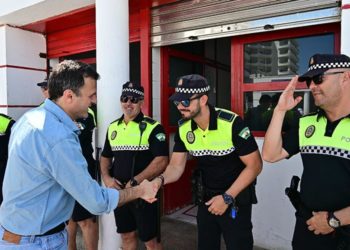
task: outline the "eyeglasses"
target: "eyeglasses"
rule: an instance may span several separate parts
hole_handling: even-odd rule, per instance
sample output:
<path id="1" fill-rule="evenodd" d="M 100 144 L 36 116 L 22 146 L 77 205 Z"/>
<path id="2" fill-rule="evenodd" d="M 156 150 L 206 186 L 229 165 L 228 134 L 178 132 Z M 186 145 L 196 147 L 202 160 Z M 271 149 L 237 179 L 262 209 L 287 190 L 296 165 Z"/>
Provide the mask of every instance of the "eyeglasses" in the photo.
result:
<path id="1" fill-rule="evenodd" d="M 178 106 L 181 102 L 181 105 L 185 107 L 189 107 L 192 100 L 198 99 L 202 97 L 204 95 L 199 95 L 185 100 L 179 101 L 174 101 L 175 106 Z"/>
<path id="2" fill-rule="evenodd" d="M 311 83 L 311 81 L 314 82 L 315 85 L 320 85 L 323 81 L 323 76 L 326 75 L 332 75 L 341 74 L 345 72 L 343 71 L 339 72 L 327 72 L 314 76 L 311 78 L 306 79 L 306 84 L 308 88 L 310 87 Z"/>
<path id="3" fill-rule="evenodd" d="M 141 100 L 143 100 L 143 98 L 130 96 L 123 96 L 123 94 L 120 98 L 120 100 L 122 103 L 126 103 L 130 100 L 131 103 L 136 104 Z"/>

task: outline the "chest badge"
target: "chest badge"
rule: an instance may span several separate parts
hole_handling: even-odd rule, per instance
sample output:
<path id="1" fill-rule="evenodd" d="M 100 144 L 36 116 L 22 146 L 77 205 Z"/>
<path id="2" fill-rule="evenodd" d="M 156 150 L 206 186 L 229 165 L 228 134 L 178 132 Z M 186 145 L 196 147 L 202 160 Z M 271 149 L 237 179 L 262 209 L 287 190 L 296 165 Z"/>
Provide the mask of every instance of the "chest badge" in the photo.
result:
<path id="1" fill-rule="evenodd" d="M 186 138 L 188 142 L 188 143 L 192 144 L 195 140 L 195 136 L 193 132 L 191 131 L 189 131 L 188 133 L 187 131 Z"/>
<path id="2" fill-rule="evenodd" d="M 311 125 L 307 127 L 305 131 L 305 137 L 308 138 L 309 138 L 314 134 L 315 130 L 315 126 L 313 125 Z"/>
<path id="3" fill-rule="evenodd" d="M 114 140 L 115 139 L 117 135 L 117 131 L 113 131 L 111 135 L 111 140 Z"/>

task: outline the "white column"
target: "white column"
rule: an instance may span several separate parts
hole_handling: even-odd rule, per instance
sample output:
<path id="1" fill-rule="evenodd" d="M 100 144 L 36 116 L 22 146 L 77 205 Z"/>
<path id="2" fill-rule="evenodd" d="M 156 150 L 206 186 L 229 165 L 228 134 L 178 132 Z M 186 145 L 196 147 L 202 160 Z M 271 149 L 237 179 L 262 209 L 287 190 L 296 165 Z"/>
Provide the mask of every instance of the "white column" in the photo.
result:
<path id="1" fill-rule="evenodd" d="M 97 71 L 101 75 L 101 79 L 99 80 L 97 89 L 98 129 L 98 136 L 97 145 L 102 148 L 104 143 L 107 128 L 109 123 L 117 118 L 122 114 L 119 98 L 120 98 L 122 85 L 129 80 L 129 19 L 128 0 L 112 0 L 108 1 L 102 0 L 96 0 L 96 33 Z M 120 236 L 116 234 L 116 230 L 113 213 L 108 214 L 100 217 L 100 234 L 99 249 L 108 250 L 114 250 L 120 247 Z"/>
<path id="2" fill-rule="evenodd" d="M 344 0 L 342 1 L 342 5 L 341 22 L 341 53 L 350 56 L 350 32 L 349 28 L 350 20 L 350 0 Z"/>
<path id="3" fill-rule="evenodd" d="M 16 120 L 26 111 L 41 103 L 42 99 L 41 93 L 36 84 L 38 82 L 43 81 L 46 75 L 46 59 L 40 58 L 38 53 L 46 53 L 46 42 L 43 35 L 4 25 L 0 27 L 0 112 L 10 115 Z"/>

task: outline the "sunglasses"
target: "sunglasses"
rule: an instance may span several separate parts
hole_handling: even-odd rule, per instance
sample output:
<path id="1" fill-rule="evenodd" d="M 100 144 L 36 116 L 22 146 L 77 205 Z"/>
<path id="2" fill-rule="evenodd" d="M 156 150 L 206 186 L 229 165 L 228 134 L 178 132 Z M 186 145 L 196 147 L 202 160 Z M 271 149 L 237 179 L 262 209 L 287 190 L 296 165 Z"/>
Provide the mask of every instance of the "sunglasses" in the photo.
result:
<path id="1" fill-rule="evenodd" d="M 320 85 L 323 81 L 323 76 L 328 75 L 332 75 L 341 74 L 345 72 L 343 71 L 339 72 L 327 72 L 314 76 L 310 78 L 306 79 L 306 84 L 309 89 L 310 86 L 312 81 L 316 85 Z"/>
<path id="2" fill-rule="evenodd" d="M 130 96 L 122 96 L 121 95 L 120 100 L 122 103 L 126 103 L 130 100 L 131 103 L 136 104 L 141 100 L 143 100 L 143 98 L 136 97 Z"/>
<path id="3" fill-rule="evenodd" d="M 175 106 L 177 106 L 181 103 L 182 106 L 185 107 L 189 107 L 192 100 L 198 99 L 202 97 L 204 95 L 199 95 L 185 100 L 179 101 L 174 101 Z"/>

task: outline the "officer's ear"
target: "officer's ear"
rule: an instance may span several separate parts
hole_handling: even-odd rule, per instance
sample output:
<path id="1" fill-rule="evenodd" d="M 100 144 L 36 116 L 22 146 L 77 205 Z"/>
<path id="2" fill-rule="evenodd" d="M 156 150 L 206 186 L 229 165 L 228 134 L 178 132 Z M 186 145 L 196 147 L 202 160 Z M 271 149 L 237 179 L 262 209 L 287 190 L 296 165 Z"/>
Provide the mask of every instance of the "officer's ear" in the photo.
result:
<path id="1" fill-rule="evenodd" d="M 199 99 L 200 103 L 201 106 L 205 106 L 208 102 L 208 96 L 206 95 L 204 95 Z"/>

